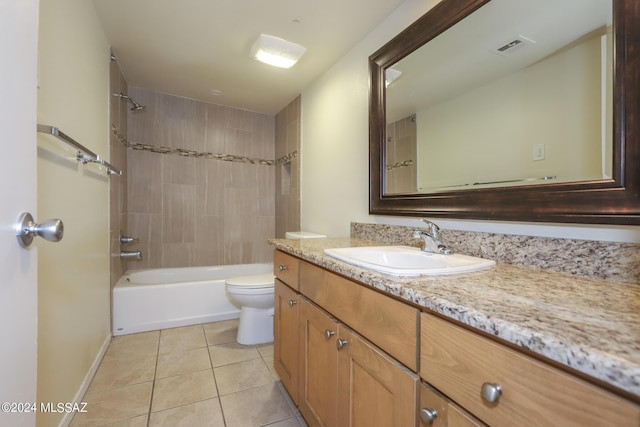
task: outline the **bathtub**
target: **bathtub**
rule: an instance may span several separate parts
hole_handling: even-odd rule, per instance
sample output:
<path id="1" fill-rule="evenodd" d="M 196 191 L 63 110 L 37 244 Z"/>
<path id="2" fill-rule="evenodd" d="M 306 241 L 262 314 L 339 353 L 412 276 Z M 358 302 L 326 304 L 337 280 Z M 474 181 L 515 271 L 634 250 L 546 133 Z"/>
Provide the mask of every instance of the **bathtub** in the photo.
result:
<path id="1" fill-rule="evenodd" d="M 113 290 L 113 336 L 239 318 L 240 309 L 229 301 L 225 291 L 225 279 L 235 276 L 264 273 L 273 271 L 273 263 L 200 267 L 134 270 L 127 271 L 119 280 Z"/>

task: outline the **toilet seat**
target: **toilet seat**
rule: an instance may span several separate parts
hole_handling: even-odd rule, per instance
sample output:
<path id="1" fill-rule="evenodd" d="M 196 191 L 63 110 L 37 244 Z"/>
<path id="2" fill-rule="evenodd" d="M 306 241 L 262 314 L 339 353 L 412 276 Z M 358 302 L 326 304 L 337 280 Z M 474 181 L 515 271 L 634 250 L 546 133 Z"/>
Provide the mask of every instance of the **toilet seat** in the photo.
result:
<path id="1" fill-rule="evenodd" d="M 256 295 L 274 293 L 275 284 L 274 283 L 275 276 L 271 273 L 265 273 L 263 274 L 240 276 L 230 278 L 225 281 L 227 292 L 234 294 L 251 294 Z"/>
<path id="2" fill-rule="evenodd" d="M 240 288 L 245 289 L 261 289 L 267 287 L 274 287 L 274 283 L 275 277 L 272 273 L 264 273 L 262 274 L 248 275 L 242 276 L 238 276 L 227 279 L 225 282 L 227 286 Z"/>

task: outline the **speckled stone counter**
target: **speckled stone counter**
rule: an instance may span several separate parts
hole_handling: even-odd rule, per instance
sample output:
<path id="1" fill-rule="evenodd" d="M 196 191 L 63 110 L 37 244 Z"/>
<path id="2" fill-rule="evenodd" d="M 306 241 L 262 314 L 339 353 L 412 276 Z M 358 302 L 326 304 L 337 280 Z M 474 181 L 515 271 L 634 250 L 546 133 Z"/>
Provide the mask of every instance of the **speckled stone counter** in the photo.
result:
<path id="1" fill-rule="evenodd" d="M 323 250 L 327 248 L 382 245 L 377 241 L 349 238 L 325 238 L 300 240 L 276 239 L 268 241 L 276 248 L 350 278 L 478 329 L 595 378 L 632 395 L 636 401 L 640 401 L 640 286 L 576 276 L 501 263 L 492 269 L 471 273 L 440 276 L 396 277 L 357 267 L 324 255 Z"/>

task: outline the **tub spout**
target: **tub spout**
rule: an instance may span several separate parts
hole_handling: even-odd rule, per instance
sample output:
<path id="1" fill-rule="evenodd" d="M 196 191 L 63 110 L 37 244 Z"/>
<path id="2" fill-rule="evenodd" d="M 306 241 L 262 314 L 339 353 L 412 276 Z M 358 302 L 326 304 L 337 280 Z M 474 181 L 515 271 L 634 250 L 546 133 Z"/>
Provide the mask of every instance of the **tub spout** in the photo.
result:
<path id="1" fill-rule="evenodd" d="M 121 251 L 120 256 L 123 259 L 134 259 L 141 260 L 142 258 L 142 252 L 139 250 L 135 251 Z"/>

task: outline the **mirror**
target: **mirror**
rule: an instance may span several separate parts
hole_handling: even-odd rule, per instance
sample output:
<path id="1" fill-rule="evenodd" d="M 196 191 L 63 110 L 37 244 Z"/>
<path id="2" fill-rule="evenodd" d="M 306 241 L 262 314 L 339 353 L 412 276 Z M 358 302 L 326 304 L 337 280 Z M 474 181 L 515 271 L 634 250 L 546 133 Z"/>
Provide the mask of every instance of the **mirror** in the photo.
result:
<path id="1" fill-rule="evenodd" d="M 458 218 L 535 221 L 640 224 L 638 113 L 638 29 L 639 7 L 631 0 L 444 0 L 369 58 L 371 84 L 370 105 L 370 214 L 415 215 Z"/>

